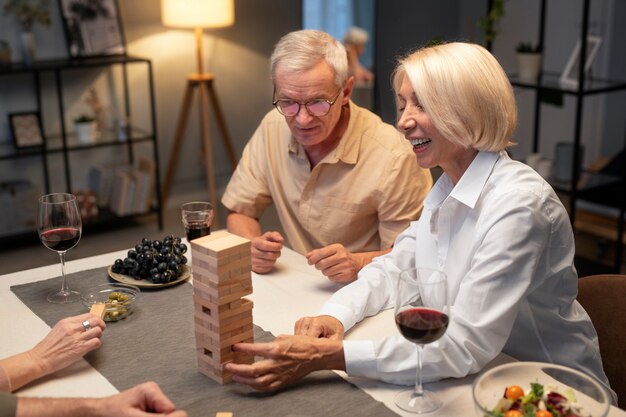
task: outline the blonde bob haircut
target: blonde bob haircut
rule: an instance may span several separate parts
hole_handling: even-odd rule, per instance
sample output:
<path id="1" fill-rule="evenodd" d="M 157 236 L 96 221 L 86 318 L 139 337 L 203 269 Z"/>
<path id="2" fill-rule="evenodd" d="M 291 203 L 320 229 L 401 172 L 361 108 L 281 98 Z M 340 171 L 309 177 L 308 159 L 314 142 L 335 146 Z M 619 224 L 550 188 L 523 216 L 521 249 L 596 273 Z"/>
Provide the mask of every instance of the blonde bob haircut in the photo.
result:
<path id="1" fill-rule="evenodd" d="M 307 71 L 323 60 L 335 71 L 335 83 L 338 88 L 342 88 L 349 76 L 348 69 L 347 53 L 342 43 L 323 31 L 315 30 L 300 30 L 289 33 L 281 38 L 276 45 L 271 57 L 271 71 L 272 81 L 276 86 L 276 73 L 279 66 L 281 70 L 289 73 Z"/>
<path id="2" fill-rule="evenodd" d="M 514 144 L 511 138 L 517 122 L 517 109 L 512 87 L 504 71 L 495 58 L 483 47 L 475 44 L 458 42 L 454 42 L 421 48 L 400 59 L 392 77 L 393 89 L 398 90 L 406 74 L 420 104 L 440 133 L 449 141 L 467 148 L 471 148 L 481 151 L 500 151 Z"/>

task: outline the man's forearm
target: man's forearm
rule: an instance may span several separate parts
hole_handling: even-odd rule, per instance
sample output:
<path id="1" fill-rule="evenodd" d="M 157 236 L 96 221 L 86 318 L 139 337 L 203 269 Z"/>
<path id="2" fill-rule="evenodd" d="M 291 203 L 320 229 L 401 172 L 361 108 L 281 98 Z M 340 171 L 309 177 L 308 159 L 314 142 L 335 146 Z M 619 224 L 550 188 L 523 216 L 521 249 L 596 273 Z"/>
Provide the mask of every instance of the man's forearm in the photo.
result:
<path id="1" fill-rule="evenodd" d="M 261 235 L 261 227 L 259 221 L 256 219 L 239 213 L 231 212 L 227 218 L 227 228 L 229 232 L 233 233 L 246 238 L 250 239 Z"/>
<path id="2" fill-rule="evenodd" d="M 98 399 L 82 398 L 37 398 L 19 397 L 17 404 L 16 417 L 96 417 L 100 415 L 97 411 L 98 409 L 97 405 Z"/>

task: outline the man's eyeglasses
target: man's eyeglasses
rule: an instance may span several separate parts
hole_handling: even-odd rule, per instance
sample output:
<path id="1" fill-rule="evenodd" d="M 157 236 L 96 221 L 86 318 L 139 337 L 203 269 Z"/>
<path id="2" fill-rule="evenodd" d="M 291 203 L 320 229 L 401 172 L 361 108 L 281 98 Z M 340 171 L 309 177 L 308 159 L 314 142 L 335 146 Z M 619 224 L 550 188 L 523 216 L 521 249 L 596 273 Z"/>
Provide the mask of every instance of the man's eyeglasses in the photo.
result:
<path id="1" fill-rule="evenodd" d="M 300 112 L 301 106 L 305 107 L 307 111 L 311 116 L 318 117 L 324 116 L 329 113 L 331 107 L 337 100 L 342 90 L 341 88 L 332 100 L 320 99 L 312 100 L 306 103 L 300 103 L 294 100 L 284 99 L 274 100 L 273 104 L 282 115 L 289 117 L 295 116 Z M 274 98 L 275 96 L 275 89 L 274 91 Z"/>

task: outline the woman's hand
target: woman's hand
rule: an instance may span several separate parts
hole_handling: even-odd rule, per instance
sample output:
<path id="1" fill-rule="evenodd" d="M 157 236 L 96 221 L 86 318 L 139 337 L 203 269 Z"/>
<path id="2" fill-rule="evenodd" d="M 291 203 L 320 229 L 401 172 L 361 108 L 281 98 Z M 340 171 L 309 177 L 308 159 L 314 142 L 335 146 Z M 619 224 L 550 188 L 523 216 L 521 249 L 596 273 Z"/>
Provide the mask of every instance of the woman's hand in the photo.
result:
<path id="1" fill-rule="evenodd" d="M 86 313 L 81 315 L 67 318 L 60 320 L 51 330 L 46 337 L 37 344 L 29 353 L 31 358 L 36 362 L 43 372 L 41 376 L 49 374 L 65 368 L 79 360 L 87 353 L 100 347 L 101 345 L 101 337 L 106 326 L 105 322 L 100 318 L 90 313 Z M 84 321 L 88 320 L 90 327 L 87 331 L 83 326 Z"/>

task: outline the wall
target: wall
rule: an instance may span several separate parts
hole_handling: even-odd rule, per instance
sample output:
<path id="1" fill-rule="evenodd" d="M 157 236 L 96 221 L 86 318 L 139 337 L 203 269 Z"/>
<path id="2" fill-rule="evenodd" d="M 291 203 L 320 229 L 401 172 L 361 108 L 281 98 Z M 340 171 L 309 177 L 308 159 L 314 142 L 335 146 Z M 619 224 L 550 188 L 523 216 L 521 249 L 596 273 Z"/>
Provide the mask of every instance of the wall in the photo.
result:
<path id="1" fill-rule="evenodd" d="M 391 87 L 390 77 L 398 57 L 402 55 L 432 39 L 453 39 L 459 36 L 458 20 L 458 0 L 440 0 L 436 2 L 407 0 L 382 1 L 378 0 L 376 4 L 375 71 L 376 80 L 375 93 L 376 110 L 384 120 L 390 123 L 394 123 L 396 116 L 394 96 Z"/>
<path id="2" fill-rule="evenodd" d="M 215 84 L 237 152 L 240 153 L 262 116 L 272 106 L 268 62 L 272 47 L 282 34 L 300 28 L 302 8 L 299 1 L 263 0 L 236 0 L 236 23 L 233 27 L 204 32 L 206 67 L 217 75 Z M 395 112 L 389 79 L 396 57 L 433 38 L 478 40 L 480 32 L 475 22 L 485 12 L 486 0 L 441 0 L 437 2 L 409 0 L 380 0 L 375 2 L 377 17 L 375 67 L 377 75 L 376 100 L 381 116 L 393 124 Z M 161 26 L 159 0 L 120 1 L 129 53 L 153 59 L 154 68 L 158 133 L 163 175 L 167 163 L 185 84 L 186 74 L 194 70 L 194 40 L 191 31 L 169 29 Z M 601 154 L 610 155 L 624 146 L 625 91 L 605 96 L 592 97 L 585 100 L 584 141 L 586 145 L 585 158 L 587 164 Z M 624 25 L 618 24 L 625 19 L 626 6 L 622 0 L 592 0 L 592 33 L 600 34 L 606 39 L 594 63 L 594 74 L 605 74 L 613 78 L 626 79 L 626 64 L 623 52 Z M 578 36 L 581 0 L 549 0 L 545 69 L 559 73 L 565 65 Z M 515 71 L 514 46 L 519 41 L 536 39 L 539 0 L 505 0 L 506 11 L 493 50 L 507 71 Z M 68 118 L 83 110 L 85 88 L 93 84 L 100 90 L 113 119 L 119 107 L 113 85 L 120 75 L 113 72 L 94 71 L 73 75 L 65 79 L 67 86 Z M 542 106 L 541 152 L 551 159 L 556 142 L 570 139 L 573 133 L 574 101 L 569 96 L 562 107 Z M 0 79 L 0 142 L 9 140 L 6 113 L 32 109 L 34 101 L 32 91 L 23 87 L 31 81 L 23 75 Z M 205 173 L 199 154 L 198 121 L 194 110 L 174 179 L 174 187 L 203 183 Z M 35 29 L 40 58 L 66 56 L 65 43 L 56 4 L 53 0 L 52 27 Z M 516 89 L 520 107 L 520 122 L 515 137 L 519 144 L 513 151 L 515 157 L 523 158 L 531 150 L 533 92 Z M 41 181 L 40 160 L 32 159 L 0 163 L 0 181 L 26 177 Z M 145 125 L 145 74 L 138 68 L 131 71 L 134 122 Z M 59 131 L 55 98 L 52 92 L 53 79 L 48 76 L 44 84 L 47 132 Z M 224 185 L 232 169 L 223 151 L 219 133 L 212 122 L 218 180 Z M 75 183 L 86 175 L 79 167 L 86 158 L 91 161 L 119 157 L 109 148 L 82 154 L 71 161 L 76 170 Z M 17 48 L 17 28 L 10 18 L 0 14 L 0 39 L 7 39 Z M 62 184 L 60 159 L 53 157 L 54 181 Z"/>
<path id="3" fill-rule="evenodd" d="M 584 165 L 588 166 L 602 156 L 610 156 L 624 146 L 624 109 L 626 105 L 626 91 L 586 96 L 583 103 L 582 140 L 584 147 Z M 621 0 L 590 0 L 589 35 L 601 36 L 604 40 L 593 62 L 592 73 L 594 77 L 626 80 L 626 67 L 623 56 L 625 33 L 622 24 L 626 10 Z M 546 27 L 544 51 L 544 70 L 560 76 L 580 36 L 583 0 L 547 0 Z M 505 4 L 506 12 L 500 23 L 500 31 L 493 45 L 493 51 L 507 72 L 516 72 L 514 47 L 518 42 L 538 41 L 539 9 L 540 1 L 506 0 Z M 563 105 L 542 104 L 541 109 L 540 146 L 539 153 L 552 160 L 556 144 L 561 141 L 572 142 L 574 133 L 576 101 L 573 95 L 563 95 Z M 522 158 L 532 151 L 534 92 L 516 88 L 520 116 L 518 129 L 514 135 L 518 145 L 512 151 L 515 157 Z"/>
<path id="4" fill-rule="evenodd" d="M 269 57 L 276 41 L 286 32 L 301 28 L 301 7 L 298 1 L 286 2 L 279 0 L 235 0 L 236 23 L 232 27 L 216 30 L 205 30 L 204 43 L 205 69 L 214 73 L 216 78 L 214 83 L 238 156 L 261 118 L 271 107 L 272 88 L 269 73 Z M 152 59 L 156 94 L 157 128 L 160 150 L 161 174 L 165 173 L 186 81 L 187 74 L 195 71 L 195 42 L 192 31 L 163 28 L 160 19 L 160 2 L 156 0 L 119 1 L 129 54 Z M 107 110 L 111 124 L 117 118 L 121 108 L 119 91 L 120 72 L 99 70 L 71 74 L 63 78 L 66 84 L 64 96 L 67 106 L 67 123 L 71 122 L 72 117 L 85 109 L 85 89 L 90 86 L 96 87 Z M 195 100 L 173 182 L 174 189 L 205 182 L 205 169 L 200 156 L 199 122 L 197 116 L 197 102 Z M 0 142 L 10 141 L 6 113 L 31 110 L 35 107 L 34 95 L 30 87 L 31 79 L 22 75 L 0 78 Z M 39 59 L 67 57 L 63 31 L 56 1 L 52 1 L 52 25 L 48 28 L 37 27 L 35 31 Z M 147 103 L 148 94 L 145 67 L 132 65 L 129 72 L 133 123 L 145 127 L 149 126 Z M 119 149 L 103 148 L 96 151 L 82 152 L 73 159 L 73 181 L 78 189 L 85 184 L 87 165 L 105 160 L 120 158 Z M 0 163 L 0 182 L 24 177 L 40 183 L 42 176 L 39 158 Z M 52 77 L 46 76 L 44 82 L 45 133 L 50 134 L 60 131 Z M 225 185 L 233 169 L 224 153 L 221 137 L 211 113 L 211 129 L 215 147 L 216 173 L 220 184 Z M 17 26 L 9 16 L 0 15 L 0 39 L 7 39 L 15 50 L 15 60 L 20 60 Z M 51 158 L 53 191 L 62 191 L 64 184 L 60 158 Z"/>
<path id="5" fill-rule="evenodd" d="M 390 82 L 390 75 L 397 57 L 432 39 L 439 38 L 452 40 L 456 39 L 482 42 L 481 31 L 476 22 L 486 12 L 487 0 L 441 0 L 437 2 L 405 0 L 376 1 L 377 28 L 376 33 L 376 103 L 378 111 L 387 122 L 394 123 L 395 112 Z M 624 109 L 626 105 L 626 90 L 605 95 L 587 96 L 584 101 L 582 141 L 585 145 L 585 166 L 602 156 L 611 156 L 624 147 L 625 135 Z M 592 72 L 594 76 L 626 81 L 626 59 L 623 53 L 626 28 L 621 24 L 626 14 L 626 3 L 620 0 L 591 0 L 589 34 L 603 37 L 603 43 L 594 61 Z M 546 40 L 544 70 L 560 74 L 579 38 L 583 0 L 547 0 Z M 515 47 L 518 42 L 538 41 L 540 0 L 505 0 L 505 14 L 499 24 L 499 31 L 491 50 L 508 73 L 516 72 Z M 566 95 L 562 106 L 541 105 L 540 153 L 552 160 L 557 142 L 574 140 L 575 101 L 572 95 Z M 534 92 L 515 88 L 519 109 L 519 123 L 514 138 L 518 145 L 510 150 L 514 157 L 522 159 L 532 151 L 533 134 Z"/>

